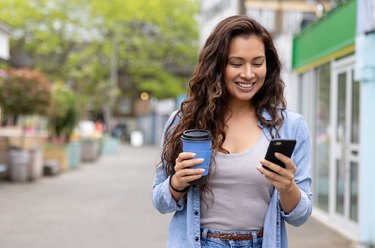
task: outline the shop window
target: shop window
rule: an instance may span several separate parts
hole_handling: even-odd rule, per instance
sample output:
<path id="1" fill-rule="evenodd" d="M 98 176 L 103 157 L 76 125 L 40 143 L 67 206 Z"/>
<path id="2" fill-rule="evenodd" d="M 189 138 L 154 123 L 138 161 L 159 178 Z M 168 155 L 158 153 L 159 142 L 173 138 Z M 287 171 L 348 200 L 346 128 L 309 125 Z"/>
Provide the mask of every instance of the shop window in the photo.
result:
<path id="1" fill-rule="evenodd" d="M 329 146 L 330 137 L 329 133 L 330 123 L 330 64 L 328 63 L 316 69 L 317 77 L 317 90 L 315 128 L 315 142 L 312 143 L 315 145 L 315 155 L 314 178 L 315 182 L 314 186 L 315 200 L 314 204 L 320 209 L 328 213 L 329 185 L 329 172 L 330 150 L 330 144 Z"/>

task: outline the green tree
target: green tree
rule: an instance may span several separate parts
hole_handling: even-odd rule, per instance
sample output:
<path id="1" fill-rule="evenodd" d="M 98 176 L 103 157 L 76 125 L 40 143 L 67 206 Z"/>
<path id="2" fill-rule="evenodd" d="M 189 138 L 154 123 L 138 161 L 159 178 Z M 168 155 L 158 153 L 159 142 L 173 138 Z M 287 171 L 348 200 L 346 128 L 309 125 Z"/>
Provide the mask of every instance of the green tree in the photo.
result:
<path id="1" fill-rule="evenodd" d="M 110 89 L 111 69 L 114 53 L 116 57 L 116 66 L 120 80 L 124 76 L 129 77 L 134 86 L 134 94 L 141 90 L 146 90 L 157 98 L 173 97 L 183 92 L 188 78 L 196 61 L 197 53 L 197 39 L 198 35 L 195 16 L 198 12 L 198 2 L 193 0 L 158 0 L 148 1 L 144 0 L 132 1 L 114 0 L 110 1 L 92 0 L 1 0 L 0 5 L 0 19 L 11 20 L 10 25 L 16 30 L 12 44 L 12 54 L 19 55 L 20 61 L 29 61 L 24 57 L 31 58 L 31 65 L 41 69 L 53 80 L 62 80 L 72 85 L 91 106 L 96 103 L 102 104 L 102 100 L 112 96 L 112 91 L 98 95 L 99 100 L 95 99 L 94 93 L 102 89 L 105 84 Z M 93 106 L 99 108 L 102 106 Z"/>

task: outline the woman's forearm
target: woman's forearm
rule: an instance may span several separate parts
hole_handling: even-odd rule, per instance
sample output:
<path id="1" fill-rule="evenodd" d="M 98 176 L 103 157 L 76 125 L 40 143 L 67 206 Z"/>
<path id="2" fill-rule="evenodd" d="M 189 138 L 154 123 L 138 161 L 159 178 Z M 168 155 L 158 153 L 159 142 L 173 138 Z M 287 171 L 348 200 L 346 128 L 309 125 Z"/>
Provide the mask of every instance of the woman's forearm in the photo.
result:
<path id="1" fill-rule="evenodd" d="M 296 183 L 294 182 L 292 186 L 287 192 L 280 192 L 280 202 L 282 210 L 287 214 L 291 212 L 297 205 L 300 200 L 301 196 L 301 195 L 300 191 Z"/>

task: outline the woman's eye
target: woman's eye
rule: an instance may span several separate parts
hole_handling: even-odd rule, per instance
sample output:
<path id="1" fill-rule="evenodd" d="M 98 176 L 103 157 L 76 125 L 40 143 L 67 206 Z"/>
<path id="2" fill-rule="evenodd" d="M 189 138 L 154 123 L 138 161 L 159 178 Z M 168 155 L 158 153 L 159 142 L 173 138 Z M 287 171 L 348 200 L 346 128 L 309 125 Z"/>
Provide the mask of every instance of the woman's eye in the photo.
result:
<path id="1" fill-rule="evenodd" d="M 234 67 L 239 67 L 243 64 L 234 63 L 230 64 Z"/>

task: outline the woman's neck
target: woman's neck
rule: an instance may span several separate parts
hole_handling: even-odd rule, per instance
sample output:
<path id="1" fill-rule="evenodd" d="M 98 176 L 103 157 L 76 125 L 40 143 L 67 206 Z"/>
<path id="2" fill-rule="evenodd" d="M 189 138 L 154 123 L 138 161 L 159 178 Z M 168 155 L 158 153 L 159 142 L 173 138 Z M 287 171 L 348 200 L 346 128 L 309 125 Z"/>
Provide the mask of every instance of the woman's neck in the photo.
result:
<path id="1" fill-rule="evenodd" d="M 227 116 L 229 117 L 229 118 L 238 116 L 249 115 L 256 116 L 256 110 L 254 106 L 250 103 L 246 101 L 238 101 L 234 102 L 231 102 L 228 106 L 229 112 Z"/>

